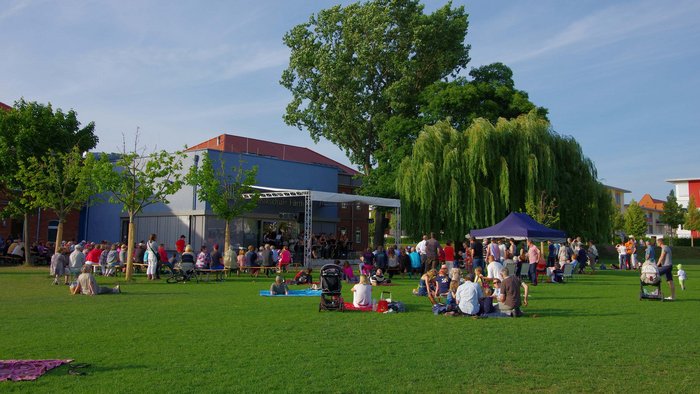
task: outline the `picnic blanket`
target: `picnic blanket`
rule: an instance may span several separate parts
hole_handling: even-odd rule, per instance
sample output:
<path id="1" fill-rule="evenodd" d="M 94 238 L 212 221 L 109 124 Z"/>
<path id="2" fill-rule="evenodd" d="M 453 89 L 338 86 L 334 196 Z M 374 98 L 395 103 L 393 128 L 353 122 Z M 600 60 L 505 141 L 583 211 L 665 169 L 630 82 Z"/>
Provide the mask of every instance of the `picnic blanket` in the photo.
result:
<path id="1" fill-rule="evenodd" d="M 287 295 L 282 294 L 271 296 L 269 290 L 260 290 L 259 295 L 267 297 L 317 297 L 322 294 L 322 290 L 316 290 L 306 289 L 304 290 L 289 290 Z"/>
<path id="2" fill-rule="evenodd" d="M 11 381 L 35 380 L 46 372 L 63 364 L 73 362 L 70 359 L 66 360 L 53 359 L 51 360 L 0 360 L 0 381 L 13 380 Z"/>
<path id="3" fill-rule="evenodd" d="M 352 311 L 356 311 L 369 312 L 373 311 L 373 309 L 371 305 L 370 306 L 362 307 L 356 307 L 350 302 L 345 302 L 344 305 L 345 310 Z"/>

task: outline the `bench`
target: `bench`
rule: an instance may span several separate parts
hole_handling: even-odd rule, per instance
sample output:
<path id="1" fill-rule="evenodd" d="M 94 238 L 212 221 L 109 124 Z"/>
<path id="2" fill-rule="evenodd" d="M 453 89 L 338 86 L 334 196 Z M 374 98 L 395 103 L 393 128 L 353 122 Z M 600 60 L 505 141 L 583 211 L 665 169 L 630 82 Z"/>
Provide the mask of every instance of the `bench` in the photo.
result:
<path id="1" fill-rule="evenodd" d="M 210 276 L 213 272 L 216 275 L 215 280 L 220 282 L 224 281 L 224 276 L 226 272 L 227 268 L 219 269 L 200 269 L 198 268 L 194 270 L 197 272 L 197 275 L 204 274 L 206 275 L 206 281 L 210 281 Z"/>

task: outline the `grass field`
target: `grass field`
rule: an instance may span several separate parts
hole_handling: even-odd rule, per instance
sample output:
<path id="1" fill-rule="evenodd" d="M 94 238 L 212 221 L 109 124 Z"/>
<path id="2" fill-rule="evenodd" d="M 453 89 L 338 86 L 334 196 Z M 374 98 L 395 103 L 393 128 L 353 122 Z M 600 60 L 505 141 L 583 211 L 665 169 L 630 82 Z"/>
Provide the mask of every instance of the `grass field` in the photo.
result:
<path id="1" fill-rule="evenodd" d="M 400 314 L 318 312 L 318 298 L 259 298 L 258 290 L 269 288 L 269 280 L 244 277 L 229 279 L 224 283 L 150 284 L 140 275 L 134 283 L 122 284 L 122 295 L 69 296 L 67 286 L 52 286 L 46 268 L 0 268 L 0 359 L 71 358 L 90 365 L 85 376 L 68 375 L 65 365 L 32 382 L 0 382 L 0 392 L 374 392 L 446 392 L 489 391 L 520 392 L 699 392 L 700 388 L 698 328 L 700 324 L 700 268 L 697 262 L 683 261 L 689 278 L 687 291 L 678 290 L 676 302 L 638 301 L 639 285 L 637 273 L 608 271 L 582 276 L 565 285 L 543 284 L 533 289 L 529 306 L 524 309 L 528 316 L 517 319 L 474 319 L 434 316 L 426 299 L 410 295 L 416 281 L 400 280 L 391 289 L 394 299 L 405 302 L 409 312 Z M 99 279 L 102 284 L 114 284 L 114 279 Z M 346 298 L 351 300 L 349 286 L 343 287 Z"/>

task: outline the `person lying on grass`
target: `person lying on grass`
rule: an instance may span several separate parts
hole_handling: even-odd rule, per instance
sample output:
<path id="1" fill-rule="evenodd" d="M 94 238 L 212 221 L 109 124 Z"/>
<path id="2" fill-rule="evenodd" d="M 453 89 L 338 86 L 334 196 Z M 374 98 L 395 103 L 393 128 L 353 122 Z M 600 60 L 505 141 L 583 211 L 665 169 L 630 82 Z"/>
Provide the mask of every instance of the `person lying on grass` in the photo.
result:
<path id="1" fill-rule="evenodd" d="M 299 285 L 306 284 L 312 284 L 313 280 L 312 279 L 312 268 L 307 268 L 309 269 L 299 271 L 295 276 L 294 280 L 293 280 L 295 284 Z"/>
<path id="2" fill-rule="evenodd" d="M 270 289 L 270 295 L 274 296 L 277 295 L 288 295 L 288 289 L 287 285 L 282 277 L 282 276 L 277 275 L 274 282 L 271 286 Z"/>
<path id="3" fill-rule="evenodd" d="M 372 300 L 372 286 L 368 282 L 367 275 L 360 275 L 358 284 L 355 284 L 351 290 L 353 293 L 353 306 L 358 307 L 364 307 L 371 306 Z"/>
<path id="4" fill-rule="evenodd" d="M 72 295 L 81 294 L 87 295 L 110 294 L 117 294 L 121 293 L 119 284 L 113 288 L 98 286 L 92 272 L 92 267 L 89 265 L 84 265 L 81 269 L 81 273 L 77 279 L 77 284 L 71 286 L 70 290 Z"/>

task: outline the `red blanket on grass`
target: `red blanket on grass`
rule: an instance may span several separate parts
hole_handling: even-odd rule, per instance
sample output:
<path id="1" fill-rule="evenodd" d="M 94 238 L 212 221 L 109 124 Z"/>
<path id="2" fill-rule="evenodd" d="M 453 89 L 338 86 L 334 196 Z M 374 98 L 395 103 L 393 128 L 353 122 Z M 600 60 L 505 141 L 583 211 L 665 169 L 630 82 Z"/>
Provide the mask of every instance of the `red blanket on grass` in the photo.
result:
<path id="1" fill-rule="evenodd" d="M 356 307 L 350 302 L 345 302 L 344 305 L 344 309 L 350 311 L 354 311 L 371 312 L 372 310 L 372 306 L 360 307 Z"/>
<path id="2" fill-rule="evenodd" d="M 11 381 L 35 380 L 46 372 L 63 364 L 72 362 L 73 360 L 55 360 L 0 360 L 0 381 L 13 380 Z"/>

